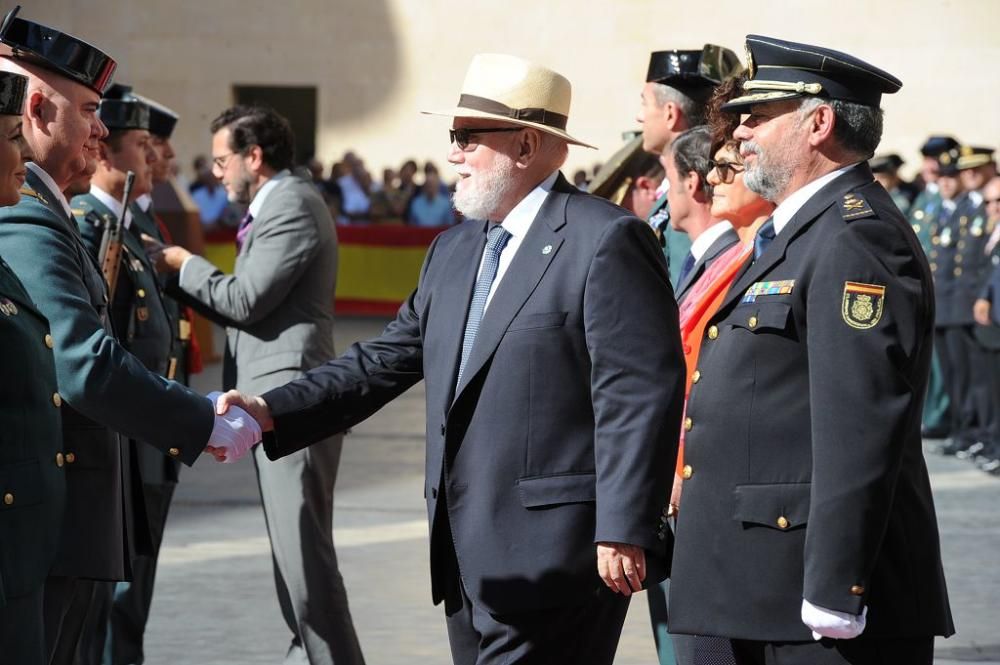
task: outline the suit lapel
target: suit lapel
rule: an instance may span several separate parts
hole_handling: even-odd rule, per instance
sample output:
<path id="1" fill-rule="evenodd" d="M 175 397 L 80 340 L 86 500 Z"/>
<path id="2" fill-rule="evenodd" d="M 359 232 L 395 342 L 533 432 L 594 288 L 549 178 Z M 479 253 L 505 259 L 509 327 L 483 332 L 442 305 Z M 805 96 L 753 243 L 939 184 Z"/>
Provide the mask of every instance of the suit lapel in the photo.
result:
<path id="1" fill-rule="evenodd" d="M 747 288 L 757 281 L 783 260 L 788 246 L 799 235 L 828 208 L 838 202 L 841 194 L 868 183 L 872 180 L 871 170 L 864 163 L 856 166 L 823 187 L 804 204 L 766 249 L 759 259 L 739 274 L 718 311 L 727 308 L 736 300 L 742 297 Z"/>
<path id="2" fill-rule="evenodd" d="M 733 229 L 727 229 L 723 234 L 718 237 L 695 264 L 685 278 L 678 286 L 675 297 L 679 300 L 699 277 L 706 267 L 720 254 L 727 249 L 733 244 L 739 241 L 739 237 Z"/>
<path id="3" fill-rule="evenodd" d="M 494 352 L 511 321 L 517 314 L 536 287 L 557 254 L 564 239 L 558 231 L 565 225 L 568 186 L 560 173 L 555 185 L 546 198 L 497 288 L 483 317 L 460 384 L 455 391 L 456 400 L 472 379 L 483 367 Z M 457 346 L 461 348 L 461 338 Z"/>

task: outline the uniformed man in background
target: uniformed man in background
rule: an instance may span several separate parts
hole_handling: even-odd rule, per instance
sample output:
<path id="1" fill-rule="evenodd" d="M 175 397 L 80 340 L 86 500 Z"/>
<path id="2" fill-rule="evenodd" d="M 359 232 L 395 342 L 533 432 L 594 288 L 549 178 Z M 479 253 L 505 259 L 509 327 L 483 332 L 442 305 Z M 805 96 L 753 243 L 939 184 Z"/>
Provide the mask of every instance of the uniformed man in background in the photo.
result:
<path id="1" fill-rule="evenodd" d="M 904 164 L 904 160 L 896 153 L 892 153 L 874 157 L 868 162 L 876 180 L 888 191 L 894 202 L 903 214 L 907 214 L 916 194 L 907 182 L 903 181 L 898 172 L 900 167 Z"/>

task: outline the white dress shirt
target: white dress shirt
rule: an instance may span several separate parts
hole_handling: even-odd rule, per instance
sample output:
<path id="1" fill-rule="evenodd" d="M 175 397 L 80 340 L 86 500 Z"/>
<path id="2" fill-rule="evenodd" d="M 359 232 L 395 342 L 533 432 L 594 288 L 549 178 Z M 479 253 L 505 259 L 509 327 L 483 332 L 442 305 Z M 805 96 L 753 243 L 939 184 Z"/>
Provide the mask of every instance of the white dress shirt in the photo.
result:
<path id="1" fill-rule="evenodd" d="M 42 181 L 61 205 L 66 213 L 68 219 L 73 220 L 72 210 L 68 202 L 62 192 L 48 173 L 41 167 L 33 162 L 27 162 L 26 167 Z"/>
<path id="2" fill-rule="evenodd" d="M 696 239 L 692 241 L 690 252 L 696 262 L 700 260 L 712 245 L 718 239 L 729 230 L 733 228 L 731 224 L 727 221 L 720 221 L 704 230 Z"/>
<path id="3" fill-rule="evenodd" d="M 488 307 L 497 288 L 505 274 L 519 248 L 524 237 L 527 233 L 555 182 L 558 175 L 558 170 L 545 179 L 513 208 L 500 225 L 512 235 L 499 256 L 497 272 L 489 291 L 484 310 Z M 477 281 L 485 259 L 485 249 L 477 273 Z"/>
<path id="4" fill-rule="evenodd" d="M 152 198 L 150 194 L 144 194 L 135 199 L 135 203 L 143 212 L 148 213 L 152 204 Z"/>
<path id="5" fill-rule="evenodd" d="M 823 187 L 855 166 L 857 164 L 852 164 L 834 171 L 808 183 L 792 194 L 776 208 L 772 215 L 772 218 L 775 234 L 779 234 L 795 214 Z"/>
<path id="6" fill-rule="evenodd" d="M 130 227 L 132 220 L 132 216 L 131 211 L 125 211 L 125 215 L 123 220 L 121 202 L 98 186 L 92 183 L 90 190 L 90 194 L 96 198 L 112 212 L 118 220 L 120 220 L 126 230 Z"/>

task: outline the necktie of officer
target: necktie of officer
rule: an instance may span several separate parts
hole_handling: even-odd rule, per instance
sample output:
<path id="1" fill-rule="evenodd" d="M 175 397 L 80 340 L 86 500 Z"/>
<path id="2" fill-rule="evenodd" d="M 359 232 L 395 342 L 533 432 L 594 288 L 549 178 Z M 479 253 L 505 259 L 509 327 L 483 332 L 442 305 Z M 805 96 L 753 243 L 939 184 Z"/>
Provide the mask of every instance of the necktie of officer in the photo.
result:
<path id="1" fill-rule="evenodd" d="M 685 279 L 692 269 L 696 261 L 692 253 L 689 251 L 685 257 L 684 261 L 682 264 L 678 279 L 678 284 L 683 283 Z"/>
<path id="2" fill-rule="evenodd" d="M 484 253 L 482 269 L 476 283 L 466 322 L 463 339 L 461 361 L 455 385 L 459 384 L 474 343 L 481 320 L 483 316 L 489 291 L 497 273 L 500 255 L 512 235 L 498 223 L 489 229 Z"/>
<path id="3" fill-rule="evenodd" d="M 761 226 L 756 235 L 754 241 L 754 262 L 756 262 L 776 236 L 774 228 L 773 218 L 768 218 L 768 220 Z"/>
<path id="4" fill-rule="evenodd" d="M 244 242 L 252 226 L 253 216 L 248 210 L 241 220 L 238 227 L 235 240 L 237 255 L 241 250 Z"/>

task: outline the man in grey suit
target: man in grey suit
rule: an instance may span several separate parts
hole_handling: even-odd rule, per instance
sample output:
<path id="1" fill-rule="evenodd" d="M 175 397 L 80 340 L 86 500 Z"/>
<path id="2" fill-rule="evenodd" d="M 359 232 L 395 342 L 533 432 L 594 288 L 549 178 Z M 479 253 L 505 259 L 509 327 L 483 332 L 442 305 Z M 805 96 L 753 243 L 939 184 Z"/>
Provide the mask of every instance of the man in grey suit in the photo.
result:
<path id="1" fill-rule="evenodd" d="M 379 338 L 354 345 L 345 355 L 257 398 L 229 392 L 220 404 L 245 404 L 274 431 L 263 440 L 268 458 L 278 460 L 361 421 L 423 378 L 426 382 L 427 420 L 426 485 L 433 601 L 444 602 L 453 661 L 460 665 L 612 663 L 631 593 L 664 577 L 670 543 L 665 514 L 676 450 L 684 377 L 677 316 L 664 258 L 650 227 L 627 211 L 572 187 L 559 172 L 571 144 L 585 145 L 566 132 L 571 84 L 558 73 L 510 55 L 477 55 L 469 69 L 454 117 L 448 158 L 460 176 L 454 203 L 468 221 L 439 235 L 428 251 L 417 288 Z"/>
<path id="2" fill-rule="evenodd" d="M 159 255 L 158 268 L 179 272 L 178 286 L 191 306 L 228 329 L 223 381 L 226 387 L 257 393 L 295 379 L 334 356 L 332 307 L 337 267 L 337 246 L 334 222 L 321 196 L 310 182 L 290 173 L 293 157 L 293 137 L 288 121 L 270 108 L 239 106 L 224 111 L 211 124 L 213 168 L 234 201 L 250 205 L 237 233 L 237 256 L 234 275 L 226 275 L 205 259 L 176 246 L 165 247 Z M 343 438 L 337 434 L 276 464 L 267 462 L 262 447 L 255 447 L 254 458 L 272 551 L 278 600 L 293 637 L 285 662 L 318 665 L 364 663 L 349 611 L 346 593 L 338 568 L 332 537 L 333 493 Z"/>

